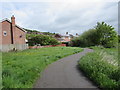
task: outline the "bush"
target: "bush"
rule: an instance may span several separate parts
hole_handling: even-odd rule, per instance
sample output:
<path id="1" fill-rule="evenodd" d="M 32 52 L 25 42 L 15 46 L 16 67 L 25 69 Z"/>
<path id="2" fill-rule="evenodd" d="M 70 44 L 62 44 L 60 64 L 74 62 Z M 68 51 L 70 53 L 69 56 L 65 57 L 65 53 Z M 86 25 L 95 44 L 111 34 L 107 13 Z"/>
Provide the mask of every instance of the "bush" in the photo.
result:
<path id="1" fill-rule="evenodd" d="M 80 46 L 82 47 L 93 46 L 97 44 L 96 36 L 97 38 L 96 34 L 96 30 L 95 29 L 91 29 L 85 32 L 81 35 L 79 37 L 75 38 L 71 41 L 71 45 L 74 46 Z"/>
<path id="2" fill-rule="evenodd" d="M 31 46 L 39 44 L 44 46 L 45 45 L 56 45 L 60 44 L 56 39 L 46 35 L 32 35 L 32 34 L 28 36 L 27 35 L 28 41 L 29 46 Z"/>

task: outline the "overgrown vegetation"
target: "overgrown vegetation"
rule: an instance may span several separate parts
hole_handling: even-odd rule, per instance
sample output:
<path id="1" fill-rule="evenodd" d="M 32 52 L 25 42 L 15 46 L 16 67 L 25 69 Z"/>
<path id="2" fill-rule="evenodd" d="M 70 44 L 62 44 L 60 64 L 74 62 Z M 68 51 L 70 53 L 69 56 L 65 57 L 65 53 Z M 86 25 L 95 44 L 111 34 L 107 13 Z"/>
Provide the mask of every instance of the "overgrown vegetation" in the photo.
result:
<path id="1" fill-rule="evenodd" d="M 93 53 L 89 53 L 85 56 L 83 56 L 79 62 L 80 69 L 92 80 L 101 88 L 112 89 L 116 89 L 120 88 L 120 70 L 118 66 L 118 46 L 120 46 L 120 35 L 119 37 L 116 31 L 115 31 L 113 27 L 103 22 L 101 23 L 98 22 L 94 29 L 91 29 L 85 32 L 81 35 L 79 37 L 75 38 L 71 41 L 71 46 L 86 47 L 92 47 L 94 48 L 94 52 Z"/>
<path id="2" fill-rule="evenodd" d="M 3 88 L 32 88 L 33 84 L 40 75 L 40 72 L 49 64 L 59 59 L 69 55 L 77 53 L 83 50 L 84 49 L 79 48 L 67 47 L 50 47 L 48 48 L 32 49 L 26 50 L 19 52 L 15 52 L 3 53 L 2 62 L 2 70 Z"/>
<path id="3" fill-rule="evenodd" d="M 101 88 L 108 89 L 113 89 L 111 90 L 119 89 L 120 87 L 120 72 L 118 64 L 119 63 L 118 58 L 118 49 L 114 48 L 107 49 L 103 48 L 100 48 L 96 47 L 95 49 L 94 47 L 94 52 L 90 53 L 89 53 L 85 56 L 82 57 L 79 62 L 79 66 L 82 71 L 92 80 Z"/>
<path id="4" fill-rule="evenodd" d="M 81 35 L 79 37 L 75 38 L 71 41 L 71 46 L 78 46 L 83 47 L 94 46 L 99 45 L 109 48 L 113 47 L 117 47 L 118 43 L 118 36 L 116 32 L 113 27 L 103 22 L 101 23 L 98 22 L 94 29 L 91 29 L 85 32 Z"/>

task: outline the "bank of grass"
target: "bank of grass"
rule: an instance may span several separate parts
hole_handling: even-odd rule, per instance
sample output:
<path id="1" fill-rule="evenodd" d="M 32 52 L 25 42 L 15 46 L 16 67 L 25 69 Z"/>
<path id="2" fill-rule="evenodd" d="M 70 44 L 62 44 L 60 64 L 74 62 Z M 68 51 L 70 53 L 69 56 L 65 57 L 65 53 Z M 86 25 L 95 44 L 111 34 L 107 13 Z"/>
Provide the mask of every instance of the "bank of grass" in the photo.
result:
<path id="1" fill-rule="evenodd" d="M 2 72 L 3 84 L 3 88 L 32 88 L 33 84 L 40 75 L 40 72 L 44 70 L 45 67 L 49 64 L 66 56 L 77 53 L 82 51 L 84 49 L 73 47 L 51 47 L 47 48 L 34 49 L 24 50 L 26 51 L 13 52 L 3 53 L 2 60 Z"/>
<path id="2" fill-rule="evenodd" d="M 89 53 L 85 56 L 82 57 L 79 62 L 79 66 L 82 71 L 92 80 L 101 88 L 108 89 L 119 89 L 120 87 L 120 72 L 118 68 L 119 68 L 118 65 L 118 49 L 114 48 L 105 48 L 91 47 L 95 50 L 93 51 L 95 52 Z"/>

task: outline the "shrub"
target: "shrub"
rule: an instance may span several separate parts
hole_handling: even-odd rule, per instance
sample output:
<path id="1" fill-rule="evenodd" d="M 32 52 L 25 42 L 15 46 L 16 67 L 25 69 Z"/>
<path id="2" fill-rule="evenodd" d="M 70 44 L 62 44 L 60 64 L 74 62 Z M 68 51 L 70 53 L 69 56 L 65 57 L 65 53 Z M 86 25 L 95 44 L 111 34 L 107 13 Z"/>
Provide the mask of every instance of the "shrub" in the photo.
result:
<path id="1" fill-rule="evenodd" d="M 56 39 L 46 35 L 34 35 L 30 34 L 32 35 L 27 36 L 28 40 L 28 44 L 31 46 L 39 44 L 44 46 L 45 45 L 56 45 L 60 44 Z"/>
<path id="2" fill-rule="evenodd" d="M 96 36 L 95 37 L 96 30 L 95 29 L 91 29 L 85 32 L 81 35 L 79 37 L 75 38 L 71 41 L 71 45 L 74 46 L 79 46 L 83 47 L 92 46 L 96 44 L 97 43 Z"/>

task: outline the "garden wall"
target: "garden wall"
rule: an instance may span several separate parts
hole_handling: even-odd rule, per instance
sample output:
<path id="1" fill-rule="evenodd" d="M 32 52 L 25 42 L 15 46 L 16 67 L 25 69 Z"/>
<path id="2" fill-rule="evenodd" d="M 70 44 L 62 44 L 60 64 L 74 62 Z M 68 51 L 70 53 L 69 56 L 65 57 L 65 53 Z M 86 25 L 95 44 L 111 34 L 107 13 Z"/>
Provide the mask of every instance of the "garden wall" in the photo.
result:
<path id="1" fill-rule="evenodd" d="M 17 51 L 15 50 L 23 50 L 28 49 L 28 45 L 26 44 L 8 44 L 4 45 L 0 45 L 0 51 L 5 52 L 11 51 L 13 50 Z"/>
<path id="2" fill-rule="evenodd" d="M 53 47 L 62 46 L 66 46 L 66 44 L 61 44 L 59 45 L 52 45 L 40 46 L 29 46 L 29 49 L 40 48 L 49 47 Z"/>

